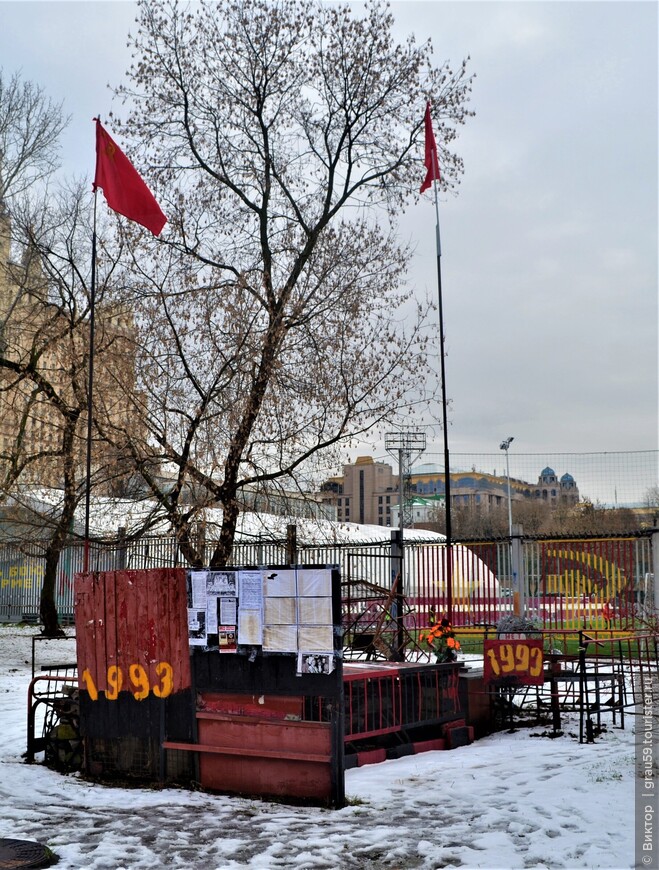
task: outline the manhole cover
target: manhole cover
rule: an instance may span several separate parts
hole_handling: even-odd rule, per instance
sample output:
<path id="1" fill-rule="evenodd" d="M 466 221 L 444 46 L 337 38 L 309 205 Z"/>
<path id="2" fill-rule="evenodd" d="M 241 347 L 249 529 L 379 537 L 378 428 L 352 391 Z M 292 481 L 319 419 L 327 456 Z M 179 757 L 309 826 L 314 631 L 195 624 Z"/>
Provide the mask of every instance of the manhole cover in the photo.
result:
<path id="1" fill-rule="evenodd" d="M 12 839 L 0 839 L 0 870 L 18 870 L 18 868 L 39 868 L 51 866 L 52 858 L 52 853 L 44 846 L 36 842 Z"/>

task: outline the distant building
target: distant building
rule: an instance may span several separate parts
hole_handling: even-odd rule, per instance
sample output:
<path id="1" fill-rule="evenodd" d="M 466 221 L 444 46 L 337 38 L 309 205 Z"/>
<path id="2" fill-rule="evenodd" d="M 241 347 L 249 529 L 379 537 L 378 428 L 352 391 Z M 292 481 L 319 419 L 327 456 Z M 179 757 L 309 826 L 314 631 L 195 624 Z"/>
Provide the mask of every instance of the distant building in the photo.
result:
<path id="1" fill-rule="evenodd" d="M 559 480 L 554 470 L 549 467 L 545 467 L 542 471 L 538 479 L 538 483 L 534 491 L 534 497 L 550 504 L 555 505 L 560 503 L 567 504 L 576 504 L 579 500 L 579 491 L 575 480 L 569 473 L 565 473 Z"/>
<path id="2" fill-rule="evenodd" d="M 354 464 L 343 465 L 343 476 L 331 478 L 322 485 L 319 499 L 336 507 L 336 519 L 339 521 L 386 526 L 391 526 L 391 508 L 398 503 L 398 478 L 394 476 L 390 465 L 380 461 L 376 462 L 370 455 L 357 458 Z"/>
<path id="3" fill-rule="evenodd" d="M 398 525 L 398 505 L 399 501 L 398 478 L 388 463 L 366 456 L 357 458 L 354 464 L 344 465 L 342 475 L 330 478 L 322 485 L 319 499 L 336 507 L 338 520 L 395 527 Z M 507 506 L 508 480 L 505 476 L 497 476 L 473 470 L 451 473 L 451 507 L 457 509 L 470 509 L 488 512 Z M 537 485 L 510 477 L 511 500 L 518 501 L 538 499 L 554 505 L 561 503 L 576 504 L 579 500 L 579 490 L 572 475 L 565 473 L 559 480 L 552 468 L 544 468 L 539 477 Z M 445 500 L 444 474 L 433 464 L 419 466 L 411 475 L 412 489 L 414 493 L 412 509 L 414 522 L 426 523 L 435 519 Z"/>
<path id="4" fill-rule="evenodd" d="M 427 498 L 416 496 L 411 500 L 409 507 L 414 525 L 421 524 L 426 524 L 437 522 L 438 518 L 438 511 L 443 511 L 445 506 L 445 500 L 444 496 L 434 496 Z M 398 527 L 399 523 L 399 505 L 397 504 L 391 508 L 391 521 L 392 527 Z"/>

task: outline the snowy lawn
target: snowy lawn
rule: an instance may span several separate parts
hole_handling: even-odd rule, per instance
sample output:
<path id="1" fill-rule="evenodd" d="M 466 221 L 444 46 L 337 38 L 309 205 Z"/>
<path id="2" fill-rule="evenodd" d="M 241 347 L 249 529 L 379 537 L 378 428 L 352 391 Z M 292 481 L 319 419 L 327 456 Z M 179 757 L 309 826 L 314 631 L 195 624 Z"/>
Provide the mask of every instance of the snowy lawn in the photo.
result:
<path id="1" fill-rule="evenodd" d="M 567 726 L 562 738 L 532 737 L 543 729 L 522 729 L 513 734 L 501 733 L 453 751 L 431 752 L 346 771 L 346 789 L 350 805 L 339 811 L 298 807 L 175 789 L 123 789 L 85 782 L 77 775 L 60 775 L 40 765 L 26 765 L 21 757 L 26 747 L 26 697 L 31 674 L 31 640 L 36 629 L 0 625 L 0 837 L 35 840 L 50 847 L 60 858 L 57 870 L 85 870 L 175 867 L 207 870 L 317 868 L 336 870 L 431 870 L 438 868 L 513 870 L 525 868 L 559 868 L 622 870 L 633 867 L 633 717 L 626 717 L 626 731 L 611 728 L 592 745 L 578 745 L 577 724 Z M 44 643 L 36 660 L 43 661 L 49 646 Z M 54 660 L 62 660 L 61 646 L 55 646 Z"/>

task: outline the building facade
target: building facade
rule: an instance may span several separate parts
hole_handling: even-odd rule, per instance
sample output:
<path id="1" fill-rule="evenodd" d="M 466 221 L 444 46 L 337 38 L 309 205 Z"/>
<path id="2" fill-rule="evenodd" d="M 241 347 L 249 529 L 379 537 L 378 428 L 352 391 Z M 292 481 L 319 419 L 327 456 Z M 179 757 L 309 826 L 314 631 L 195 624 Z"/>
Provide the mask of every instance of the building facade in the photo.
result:
<path id="1" fill-rule="evenodd" d="M 89 322 L 84 294 L 75 295 L 64 279 L 58 286 L 56 275 L 46 273 L 40 253 L 35 245 L 24 245 L 21 257 L 12 260 L 12 222 L 8 211 L 0 198 L 0 428 L 0 475 L 21 484 L 61 487 L 65 473 L 80 480 L 86 467 L 87 391 L 89 364 Z M 94 368 L 94 418 L 107 428 L 135 434 L 139 426 L 130 410 L 136 391 L 135 354 L 135 332 L 131 312 L 122 306 L 98 305 L 96 311 L 96 330 Z M 106 480 L 118 480 L 121 473 L 120 453 L 101 442 L 95 430 L 92 472 L 103 466 L 107 469 Z"/>
<path id="2" fill-rule="evenodd" d="M 395 527 L 398 523 L 399 488 L 398 479 L 389 464 L 367 456 L 358 458 L 354 464 L 344 465 L 342 475 L 328 479 L 321 489 L 320 498 L 336 508 L 338 520 Z M 506 507 L 508 496 L 508 479 L 504 476 L 497 476 L 474 470 L 451 473 L 451 508 L 478 510 L 485 513 Z M 571 505 L 579 502 L 579 490 L 573 477 L 568 472 L 559 479 L 551 468 L 547 467 L 540 473 L 537 484 L 510 478 L 511 501 L 539 500 L 554 505 L 561 503 Z M 433 464 L 418 466 L 411 474 L 411 484 L 414 500 L 412 506 L 414 522 L 432 522 L 445 503 L 445 475 Z"/>

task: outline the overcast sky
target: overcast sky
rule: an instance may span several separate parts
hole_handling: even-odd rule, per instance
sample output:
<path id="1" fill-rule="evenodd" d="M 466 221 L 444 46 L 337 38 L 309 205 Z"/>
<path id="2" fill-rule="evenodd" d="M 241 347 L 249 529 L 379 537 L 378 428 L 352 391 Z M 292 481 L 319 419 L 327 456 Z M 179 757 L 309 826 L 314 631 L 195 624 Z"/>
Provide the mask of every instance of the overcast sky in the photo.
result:
<path id="1" fill-rule="evenodd" d="M 433 38 L 436 58 L 458 64 L 468 54 L 475 81 L 472 102 L 476 115 L 462 130 L 456 145 L 466 164 L 459 195 L 441 203 L 442 268 L 451 451 L 459 454 L 496 452 L 501 439 L 514 434 L 516 450 L 528 453 L 656 450 L 657 446 L 658 358 L 657 249 L 657 6 L 656 2 L 392 2 L 400 33 Z M 62 143 L 66 170 L 91 177 L 94 163 L 93 116 L 122 110 L 106 86 L 119 84 L 131 58 L 125 44 L 136 13 L 131 2 L 55 2 L 0 2 L 0 62 L 6 75 L 16 71 L 43 85 L 55 99 L 62 99 L 73 119 Z M 403 217 L 400 232 L 418 246 L 411 280 L 422 290 L 436 291 L 433 202 L 430 196 Z M 430 441 L 430 450 L 442 451 L 441 441 Z"/>

